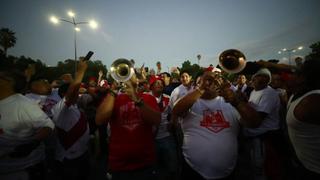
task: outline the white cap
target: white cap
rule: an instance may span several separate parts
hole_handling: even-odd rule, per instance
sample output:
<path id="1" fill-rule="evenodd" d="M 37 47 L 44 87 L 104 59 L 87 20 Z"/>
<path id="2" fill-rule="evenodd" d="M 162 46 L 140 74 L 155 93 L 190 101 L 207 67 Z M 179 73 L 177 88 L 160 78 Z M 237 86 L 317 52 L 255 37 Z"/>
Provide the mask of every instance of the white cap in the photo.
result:
<path id="1" fill-rule="evenodd" d="M 221 73 L 221 69 L 217 68 L 218 67 L 213 67 L 212 72 L 217 72 Z"/>
<path id="2" fill-rule="evenodd" d="M 253 78 L 258 75 L 264 75 L 269 77 L 269 80 L 268 84 L 271 83 L 271 71 L 270 73 L 269 69 L 266 68 L 262 68 L 256 72 L 252 77 Z"/>

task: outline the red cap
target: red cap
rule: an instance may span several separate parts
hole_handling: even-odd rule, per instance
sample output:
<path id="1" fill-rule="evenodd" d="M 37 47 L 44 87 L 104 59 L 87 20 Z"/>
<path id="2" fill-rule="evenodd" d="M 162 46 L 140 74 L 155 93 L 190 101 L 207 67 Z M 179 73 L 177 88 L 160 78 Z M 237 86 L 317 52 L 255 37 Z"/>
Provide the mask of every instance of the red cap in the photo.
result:
<path id="1" fill-rule="evenodd" d="M 208 69 L 207 67 L 205 71 L 214 72 L 221 72 L 221 69 L 215 67 L 209 66 Z"/>
<path id="2" fill-rule="evenodd" d="M 80 88 L 87 88 L 87 85 L 86 84 L 82 82 L 80 85 Z"/>
<path id="3" fill-rule="evenodd" d="M 96 83 L 97 79 L 97 78 L 93 76 L 91 76 L 91 78 L 90 76 L 88 80 L 91 81 L 95 81 Z"/>
<path id="4" fill-rule="evenodd" d="M 164 86 L 164 82 L 163 79 L 159 76 L 153 75 L 151 76 L 150 76 L 149 80 L 149 84 L 151 88 L 152 86 L 157 80 L 161 80 L 163 83 Z"/>

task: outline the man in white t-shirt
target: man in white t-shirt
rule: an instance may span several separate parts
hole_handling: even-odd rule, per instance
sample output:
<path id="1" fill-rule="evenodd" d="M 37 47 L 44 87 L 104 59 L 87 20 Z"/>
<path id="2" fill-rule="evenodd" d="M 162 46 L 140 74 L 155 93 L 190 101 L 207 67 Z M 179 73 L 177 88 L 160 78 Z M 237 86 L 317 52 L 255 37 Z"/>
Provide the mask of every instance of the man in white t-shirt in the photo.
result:
<path id="1" fill-rule="evenodd" d="M 252 78 L 252 82 L 254 89 L 251 93 L 249 98 L 249 102 L 260 114 L 263 119 L 264 119 L 261 125 L 257 128 L 249 128 L 245 129 L 245 135 L 251 137 L 262 135 L 268 131 L 273 130 L 279 130 L 279 117 L 280 101 L 278 93 L 274 89 L 268 85 L 271 81 L 271 74 L 269 70 L 265 68 L 259 70 L 256 74 L 254 74 Z"/>
<path id="2" fill-rule="evenodd" d="M 50 118 L 41 110 L 37 104 L 20 94 L 19 92 L 24 89 L 24 85 L 25 77 L 16 72 L 8 70 L 4 71 L 0 70 L 0 84 L 1 88 L 0 93 L 0 167 L 0 179 L 3 180 L 19 179 L 23 180 L 34 179 L 44 179 L 45 177 L 44 163 L 43 162 L 45 158 L 44 145 L 42 141 L 49 136 L 50 132 L 55 128 Z"/>
<path id="3" fill-rule="evenodd" d="M 58 174 L 62 176 L 62 179 L 76 179 L 78 180 L 83 179 L 87 179 L 90 171 L 88 151 L 88 144 L 90 139 L 89 130 L 89 126 L 86 118 L 85 113 L 80 111 L 77 105 L 77 101 L 79 96 L 79 89 L 82 79 L 87 68 L 87 62 L 81 59 L 78 64 L 75 80 L 70 84 L 65 84 L 59 87 L 59 91 L 58 92 L 62 99 L 53 107 L 52 111 L 53 117 L 53 121 L 56 127 L 57 141 L 55 152 L 55 158 L 59 164 L 58 169 Z"/>
<path id="4" fill-rule="evenodd" d="M 188 72 L 184 71 L 182 71 L 180 75 L 180 79 L 181 85 L 175 88 L 171 94 L 170 98 L 169 105 L 171 108 L 172 109 L 174 105 L 177 101 L 178 100 L 182 97 L 189 93 L 189 92 L 193 90 L 193 88 L 191 82 L 192 77 Z"/>
<path id="5" fill-rule="evenodd" d="M 30 83 L 30 92 L 25 95 L 28 98 L 36 102 L 43 111 L 52 119 L 53 117 L 52 111 L 51 111 L 53 107 L 57 102 L 61 100 L 61 98 L 58 94 L 58 90 L 55 88 L 54 90 L 48 80 L 41 78 L 37 78 L 39 79 L 33 79 Z M 54 155 L 54 153 L 56 144 L 55 141 L 55 135 L 53 132 L 50 137 L 49 137 L 45 140 L 45 144 L 46 162 L 48 175 L 49 177 L 55 168 Z"/>
<path id="6" fill-rule="evenodd" d="M 180 74 L 180 80 L 181 84 L 173 90 L 170 96 L 170 99 L 168 107 L 168 114 L 170 121 L 169 125 L 169 129 L 174 137 L 177 145 L 178 157 L 178 163 L 182 164 L 181 163 L 182 159 L 182 152 L 181 148 L 183 139 L 183 133 L 182 131 L 179 117 L 174 116 L 171 112 L 176 102 L 181 98 L 193 90 L 193 87 L 191 82 L 192 76 L 186 71 L 182 71 Z M 181 172 L 181 168 L 177 171 Z"/>
<path id="7" fill-rule="evenodd" d="M 53 117 L 51 110 L 54 105 L 59 101 L 61 100 L 60 96 L 58 94 L 58 90 L 56 89 L 52 89 L 52 88 L 49 82 L 45 79 L 35 79 L 37 80 L 33 80 L 30 84 L 30 90 L 31 92 L 25 95 L 27 97 L 33 100 L 38 103 L 41 109 L 51 118 Z"/>
<path id="8" fill-rule="evenodd" d="M 223 88 L 223 92 L 224 98 L 218 95 L 217 89 L 224 87 L 220 83 L 218 75 L 212 72 L 205 72 L 200 81 L 198 88 L 188 94 L 179 100 L 175 105 L 173 109 L 173 115 L 183 116 L 182 121 L 182 127 L 184 135 L 183 148 L 182 146 L 184 159 L 182 174 L 182 179 L 216 179 L 229 178 L 235 167 L 237 159 L 237 138 L 239 130 L 239 122 L 244 124 L 245 126 L 254 127 L 258 126 L 261 121 L 258 114 L 250 105 L 245 102 L 240 102 L 230 88 Z"/>
<path id="9" fill-rule="evenodd" d="M 169 104 L 169 112 L 171 115 L 171 112 L 176 102 L 181 98 L 193 90 L 193 87 L 191 82 L 192 76 L 186 71 L 182 71 L 180 75 L 180 79 L 181 85 L 175 88 L 171 94 Z M 171 128 L 176 129 L 174 128 L 179 128 L 179 121 L 178 117 L 175 117 L 170 115 L 170 124 Z M 178 136 L 180 135 L 178 134 L 177 134 Z M 180 144 L 180 142 L 177 143 Z M 179 139 L 178 141 L 180 141 Z"/>
<path id="10" fill-rule="evenodd" d="M 248 101 L 253 108 L 258 111 L 260 116 L 263 120 L 259 127 L 255 128 L 244 128 L 243 133 L 246 138 L 245 144 L 244 148 L 247 155 L 251 155 L 245 159 L 251 163 L 247 169 L 250 169 L 250 176 L 252 175 L 254 179 L 257 179 L 269 177 L 282 177 L 282 165 L 280 160 L 279 149 L 280 146 L 275 146 L 275 142 L 276 143 L 280 142 L 282 137 L 279 130 L 280 128 L 280 119 L 279 115 L 280 109 L 280 99 L 278 93 L 271 87 L 269 85 L 271 81 L 271 72 L 266 68 L 262 68 L 253 75 L 252 80 L 252 84 L 254 89 L 251 93 Z"/>

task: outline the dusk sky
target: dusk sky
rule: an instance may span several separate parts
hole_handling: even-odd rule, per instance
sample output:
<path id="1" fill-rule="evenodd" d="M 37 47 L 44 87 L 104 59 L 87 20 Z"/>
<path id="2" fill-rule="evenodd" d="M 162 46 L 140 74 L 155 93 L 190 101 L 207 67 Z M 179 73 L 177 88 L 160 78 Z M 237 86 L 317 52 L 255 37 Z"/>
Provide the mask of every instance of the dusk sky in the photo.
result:
<path id="1" fill-rule="evenodd" d="M 235 48 L 241 50 L 247 57 L 248 61 L 255 61 L 261 59 L 280 59 L 284 62 L 288 57 L 288 53 L 277 54 L 280 49 L 287 48 L 291 49 L 304 46 L 303 50 L 293 53 L 292 56 L 304 56 L 310 52 L 309 46 L 314 43 L 320 41 L 320 0 L 72 0 L 1 0 L 0 28 L 8 28 L 16 33 L 17 41 L 16 46 L 8 50 L 9 55 L 30 57 L 34 59 L 39 59 L 48 65 L 55 66 L 57 62 L 74 58 L 74 32 L 72 24 L 61 22 L 56 26 L 49 21 L 50 16 L 54 15 L 60 18 L 71 20 L 66 11 L 71 10 L 76 14 L 75 21 L 87 21 L 94 19 L 99 25 L 97 29 L 93 31 L 88 25 L 80 25 L 81 31 L 77 33 L 78 56 L 83 56 L 90 50 L 94 51 L 93 60 L 101 60 L 108 68 L 113 61 L 118 58 L 135 59 L 137 66 L 144 64 L 151 68 L 156 68 L 156 62 L 161 60 L 163 69 L 174 66 L 180 66 L 187 59 L 193 63 L 197 63 L 197 55 L 201 54 L 200 66 L 217 65 L 219 54 L 226 49 Z"/>

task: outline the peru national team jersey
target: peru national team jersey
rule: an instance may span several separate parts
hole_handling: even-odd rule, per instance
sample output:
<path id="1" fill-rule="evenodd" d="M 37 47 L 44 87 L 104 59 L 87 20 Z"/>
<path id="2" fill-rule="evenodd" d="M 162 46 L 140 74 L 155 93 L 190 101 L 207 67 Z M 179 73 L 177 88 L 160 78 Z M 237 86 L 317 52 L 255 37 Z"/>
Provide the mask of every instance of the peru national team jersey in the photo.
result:
<path id="1" fill-rule="evenodd" d="M 154 136 L 152 130 L 152 124 L 149 124 L 143 121 L 141 111 L 139 107 L 135 106 L 135 103 L 130 99 L 128 95 L 124 94 L 119 94 L 115 100 L 114 108 L 112 116 L 109 122 L 110 123 L 111 131 L 109 151 L 109 168 L 113 171 L 121 171 L 132 170 L 141 168 L 155 164 L 155 153 Z M 159 110 L 156 100 L 152 95 L 144 93 L 139 95 L 143 100 L 145 104 L 156 110 Z"/>
<path id="2" fill-rule="evenodd" d="M 79 157 L 85 153 L 88 149 L 88 143 L 90 139 L 89 131 L 89 127 L 84 113 L 80 111 L 77 105 L 67 105 L 65 97 L 56 104 L 53 108 L 52 111 L 54 115 L 53 121 L 55 123 L 58 141 L 56 149 L 56 160 L 62 161 L 64 158 L 69 159 L 74 159 Z"/>
<path id="3" fill-rule="evenodd" d="M 182 123 L 182 127 L 184 135 L 183 154 L 186 161 L 191 167 L 205 178 L 208 179 L 219 179 L 228 176 L 233 170 L 236 164 L 237 156 L 237 137 L 239 130 L 239 125 L 240 115 L 237 110 L 228 103 L 225 102 L 223 98 L 218 96 L 215 99 L 209 100 L 200 99 L 195 102 L 188 113 L 183 119 Z"/>

